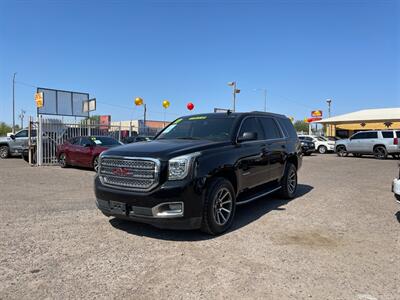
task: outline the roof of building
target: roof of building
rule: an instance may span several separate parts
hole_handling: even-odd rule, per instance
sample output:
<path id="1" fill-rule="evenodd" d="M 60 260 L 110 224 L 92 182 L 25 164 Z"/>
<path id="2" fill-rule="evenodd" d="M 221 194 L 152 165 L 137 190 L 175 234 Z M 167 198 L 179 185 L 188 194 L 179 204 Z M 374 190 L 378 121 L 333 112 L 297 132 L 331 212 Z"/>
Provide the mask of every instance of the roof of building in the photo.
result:
<path id="1" fill-rule="evenodd" d="M 333 124 L 353 123 L 362 122 L 371 122 L 400 121 L 400 107 L 395 108 L 390 108 L 370 109 L 362 110 L 346 114 L 340 115 L 314 122 L 314 123 Z"/>

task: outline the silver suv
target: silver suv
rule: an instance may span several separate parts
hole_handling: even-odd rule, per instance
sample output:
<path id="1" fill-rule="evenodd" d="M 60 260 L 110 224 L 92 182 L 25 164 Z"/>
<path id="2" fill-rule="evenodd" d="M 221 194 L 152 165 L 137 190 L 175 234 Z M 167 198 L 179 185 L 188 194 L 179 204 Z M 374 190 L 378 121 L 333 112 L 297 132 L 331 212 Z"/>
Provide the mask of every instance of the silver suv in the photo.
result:
<path id="1" fill-rule="evenodd" d="M 379 131 L 375 130 L 373 131 L 367 131 L 357 132 L 348 139 L 344 139 L 336 141 L 335 146 L 335 150 L 338 156 L 346 156 L 350 153 L 357 157 L 361 157 L 364 154 L 372 154 L 379 159 L 386 159 L 389 154 L 396 158 L 400 157 L 400 130 L 385 130 Z"/>

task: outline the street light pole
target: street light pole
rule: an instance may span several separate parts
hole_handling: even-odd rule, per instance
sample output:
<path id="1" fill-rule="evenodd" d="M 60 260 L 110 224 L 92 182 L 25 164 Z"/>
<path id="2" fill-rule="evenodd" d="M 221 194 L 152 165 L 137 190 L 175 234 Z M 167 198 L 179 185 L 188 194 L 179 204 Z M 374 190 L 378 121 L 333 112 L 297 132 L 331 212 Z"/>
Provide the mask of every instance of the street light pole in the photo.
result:
<path id="1" fill-rule="evenodd" d="M 332 117 L 331 116 L 331 104 L 332 100 L 331 99 L 327 99 L 326 101 L 328 105 L 328 118 Z M 331 126 L 333 125 L 329 125 L 328 124 L 329 128 L 328 132 L 329 136 L 332 136 L 332 130 Z"/>
<path id="2" fill-rule="evenodd" d="M 330 119 L 331 115 L 331 104 L 332 100 L 331 99 L 327 99 L 326 101 L 328 105 L 328 116 Z"/>
<path id="3" fill-rule="evenodd" d="M 12 133 L 15 134 L 15 77 L 17 73 L 15 72 L 13 75 L 13 122 Z"/>
<path id="4" fill-rule="evenodd" d="M 254 89 L 254 91 L 263 91 L 264 99 L 264 112 L 266 112 L 267 95 L 267 89 L 265 88 L 257 88 L 259 89 Z"/>
<path id="5" fill-rule="evenodd" d="M 228 82 L 229 87 L 230 86 L 232 86 L 233 90 L 232 93 L 233 91 L 233 112 L 237 111 L 236 110 L 236 94 L 241 92 L 239 91 L 241 90 L 237 89 L 237 82 L 235 81 L 232 82 Z"/>

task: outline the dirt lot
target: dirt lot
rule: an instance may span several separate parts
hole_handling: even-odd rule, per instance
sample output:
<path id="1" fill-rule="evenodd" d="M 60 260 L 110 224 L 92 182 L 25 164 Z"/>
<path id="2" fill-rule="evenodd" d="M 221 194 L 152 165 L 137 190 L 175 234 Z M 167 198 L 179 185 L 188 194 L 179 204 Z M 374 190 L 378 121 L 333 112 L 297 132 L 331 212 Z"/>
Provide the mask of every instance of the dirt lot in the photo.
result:
<path id="1" fill-rule="evenodd" d="M 95 208 L 92 187 L 94 172 L 80 169 L 61 169 L 57 167 L 32 168 L 20 159 L 0 160 L 1 237 L 0 244 L 0 299 L 126 298 L 137 299 L 162 298 L 201 298 L 328 299 L 400 299 L 400 224 L 395 215 L 400 208 L 390 191 L 390 184 L 397 171 L 396 160 L 380 161 L 368 158 L 339 158 L 334 155 L 305 157 L 300 176 L 299 198 L 288 202 L 272 197 L 265 198 L 239 208 L 234 229 L 221 237 L 211 237 L 195 231 L 164 231 L 149 226 L 106 218 Z"/>

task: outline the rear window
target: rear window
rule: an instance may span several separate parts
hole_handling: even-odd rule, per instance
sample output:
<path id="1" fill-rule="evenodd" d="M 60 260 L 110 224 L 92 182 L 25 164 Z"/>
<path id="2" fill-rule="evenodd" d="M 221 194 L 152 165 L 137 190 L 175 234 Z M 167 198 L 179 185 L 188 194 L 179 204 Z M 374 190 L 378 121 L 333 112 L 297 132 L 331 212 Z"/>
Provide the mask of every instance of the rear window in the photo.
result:
<path id="1" fill-rule="evenodd" d="M 382 134 L 383 138 L 394 138 L 394 136 L 393 131 L 383 131 Z"/>
<path id="2" fill-rule="evenodd" d="M 279 122 L 280 122 L 281 126 L 284 130 L 286 135 L 291 138 L 297 138 L 297 134 L 295 129 L 292 123 L 289 119 L 285 118 L 278 118 Z"/>

